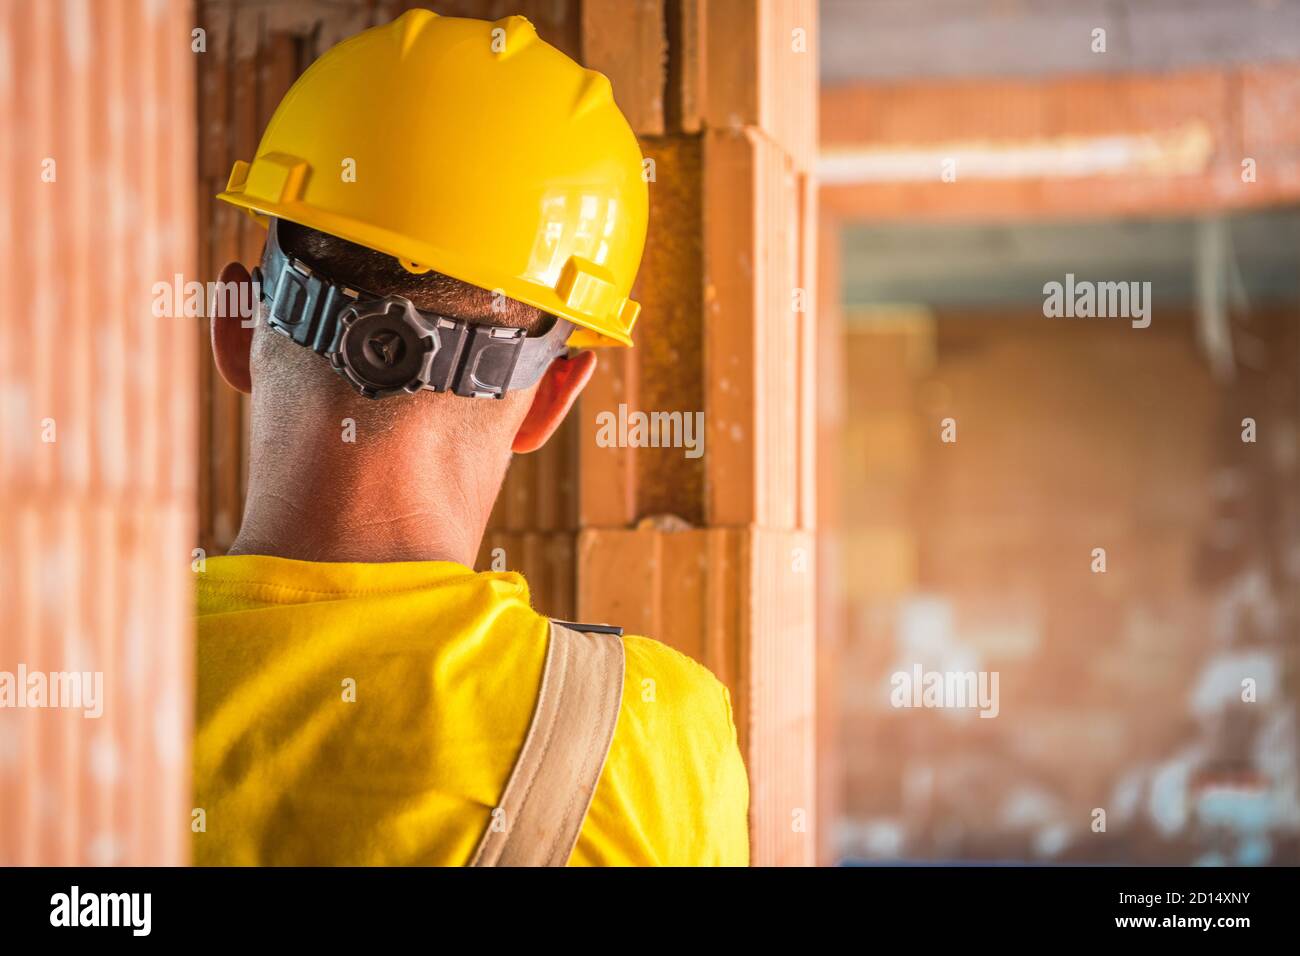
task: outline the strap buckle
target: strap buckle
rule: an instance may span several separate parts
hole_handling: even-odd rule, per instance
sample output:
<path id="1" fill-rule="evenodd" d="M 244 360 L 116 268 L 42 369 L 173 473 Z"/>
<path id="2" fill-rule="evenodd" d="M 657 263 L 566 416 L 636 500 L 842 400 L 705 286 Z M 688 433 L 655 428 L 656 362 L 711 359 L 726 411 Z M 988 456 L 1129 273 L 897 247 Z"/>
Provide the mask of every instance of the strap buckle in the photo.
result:
<path id="1" fill-rule="evenodd" d="M 451 322 L 461 326 L 464 340 L 445 364 L 439 362 L 440 356 L 435 356 L 428 386 L 437 391 L 449 388 L 458 396 L 481 398 L 503 398 L 508 389 L 526 337 L 525 329 L 471 324 L 458 320 L 440 319 L 440 323 Z M 451 378 L 439 378 L 444 368 L 452 371 Z M 451 365 L 457 357 L 461 361 Z"/>
<path id="2" fill-rule="evenodd" d="M 261 284 L 263 301 L 267 304 L 267 325 L 297 343 L 326 356 L 337 347 L 340 313 L 349 305 L 359 300 L 361 293 L 348 287 L 328 281 L 300 260 L 286 256 L 279 245 L 273 220 L 267 249 L 265 274 L 259 269 L 254 277 Z"/>

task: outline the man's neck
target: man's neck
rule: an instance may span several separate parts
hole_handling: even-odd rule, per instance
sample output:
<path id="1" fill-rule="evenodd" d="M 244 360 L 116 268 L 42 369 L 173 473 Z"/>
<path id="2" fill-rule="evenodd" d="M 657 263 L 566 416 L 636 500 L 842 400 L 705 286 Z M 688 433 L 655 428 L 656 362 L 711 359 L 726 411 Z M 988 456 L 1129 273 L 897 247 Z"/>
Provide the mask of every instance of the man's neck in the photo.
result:
<path id="1" fill-rule="evenodd" d="M 230 550 L 230 554 L 257 554 L 320 562 L 453 561 L 472 568 L 506 466 L 448 454 L 429 454 L 433 450 L 340 448 L 328 438 L 323 447 L 283 447 L 252 454 L 249 488 L 240 532 Z"/>
<path id="2" fill-rule="evenodd" d="M 375 563 L 407 561 L 453 561 L 472 568 L 483 528 L 472 531 L 447 525 L 438 514 L 395 506 L 384 514 L 350 511 L 333 511 L 298 507 L 275 495 L 250 493 L 241 530 L 228 553 L 267 555 L 306 561 Z"/>

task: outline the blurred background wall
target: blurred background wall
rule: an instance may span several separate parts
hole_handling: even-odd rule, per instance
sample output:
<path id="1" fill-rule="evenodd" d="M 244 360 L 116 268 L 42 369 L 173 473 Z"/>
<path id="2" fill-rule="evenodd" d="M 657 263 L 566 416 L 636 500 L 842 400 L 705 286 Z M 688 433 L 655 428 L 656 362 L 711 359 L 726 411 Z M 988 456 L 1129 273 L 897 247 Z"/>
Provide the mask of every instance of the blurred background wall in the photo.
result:
<path id="1" fill-rule="evenodd" d="M 1290 2 L 1015 2 L 824 0 L 821 174 L 826 259 L 843 313 L 842 429 L 830 431 L 824 461 L 838 461 L 832 538 L 838 548 L 839 639 L 824 648 L 819 692 L 824 742 L 831 859 L 1251 864 L 1300 862 L 1300 590 L 1300 7 Z M 891 705 L 891 676 L 921 666 L 924 671 L 1000 673 L 1000 713 L 982 720 L 974 710 L 902 709 Z M 1135 329 L 1128 319 L 1045 318 L 1044 283 L 1078 280 L 1151 282 L 1152 325 Z"/>
<path id="2" fill-rule="evenodd" d="M 0 864 L 183 864 L 188 860 L 192 613 L 191 564 L 196 543 L 195 318 L 155 313 L 155 283 L 195 277 L 193 66 L 190 4 L 123 0 L 60 2 L 0 1 L 0 282 L 5 290 L 0 312 L 0 676 L 74 674 L 101 680 L 99 700 L 89 707 L 0 707 Z"/>

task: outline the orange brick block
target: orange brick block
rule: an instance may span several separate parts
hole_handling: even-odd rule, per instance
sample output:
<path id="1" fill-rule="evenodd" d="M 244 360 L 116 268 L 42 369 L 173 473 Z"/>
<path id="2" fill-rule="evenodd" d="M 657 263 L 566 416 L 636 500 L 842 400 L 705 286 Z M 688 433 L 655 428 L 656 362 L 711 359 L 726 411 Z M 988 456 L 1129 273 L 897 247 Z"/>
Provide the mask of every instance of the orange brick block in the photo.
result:
<path id="1" fill-rule="evenodd" d="M 807 309 L 816 277 L 804 264 L 808 258 L 806 232 L 816 227 L 805 215 L 805 187 L 788 156 L 776 144 L 755 130 L 709 133 L 705 140 L 705 353 L 708 358 L 706 409 L 706 512 L 709 523 L 721 525 L 757 524 L 780 530 L 812 525 L 814 494 L 808 454 L 815 420 L 815 393 L 811 386 L 815 318 Z"/>
<path id="2" fill-rule="evenodd" d="M 0 99 L 0 126 L 6 131 L 6 176 L 0 178 L 0 206 L 10 223 L 40 223 L 32 235 L 5 232 L 0 271 L 12 300 L 0 315 L 0 501 L 0 552 L 7 561 L 0 582 L 0 670 L 46 678 L 20 684 L 26 706 L 0 708 L 0 866 L 185 865 L 189 856 L 193 625 L 191 551 L 195 546 L 195 342 L 193 319 L 152 317 L 153 283 L 196 273 L 194 58 L 185 42 L 193 23 L 187 7 L 126 0 L 111 7 L 89 3 L 73 12 L 58 5 L 0 2 L 0 24 L 16 75 L 35 78 L 23 96 Z M 100 184 L 131 184 L 130 215 L 125 222 L 104 214 Z M 53 676 L 60 680 L 60 707 L 27 693 Z M 66 323 L 60 349 L 29 347 L 49 340 L 52 309 Z M 61 37 L 94 37 L 94 58 L 81 58 Z M 41 183 L 42 159 L 57 157 L 57 176 Z M 68 306 L 94 298 L 104 305 L 96 310 Z M 121 123 L 95 122 L 106 113 Z"/>
<path id="3" fill-rule="evenodd" d="M 659 135 L 664 133 L 664 98 L 668 54 L 663 0 L 584 0 L 581 6 L 581 22 L 584 66 L 603 72 L 612 82 L 615 100 L 638 135 Z"/>
<path id="4" fill-rule="evenodd" d="M 683 66 L 684 72 L 691 72 L 705 127 L 720 131 L 746 126 L 759 128 L 789 155 L 799 171 L 811 171 L 815 162 L 817 135 L 817 43 L 818 15 L 815 0 L 707 0 L 703 6 L 703 42 L 698 45 L 699 59 Z"/>
<path id="5" fill-rule="evenodd" d="M 599 352 L 597 370 L 574 413 L 580 418 L 580 515 L 583 526 L 627 527 L 643 516 L 668 513 L 696 525 L 704 522 L 704 458 L 686 458 L 682 449 L 606 447 L 597 442 L 601 413 L 617 414 L 620 404 L 632 412 L 676 412 L 690 415 L 705 409 L 705 357 L 701 345 L 702 331 L 701 146 L 697 137 L 670 137 L 643 142 L 646 154 L 656 162 L 656 179 L 650 190 L 651 231 L 633 295 L 643 306 L 634 350 L 608 349 Z"/>

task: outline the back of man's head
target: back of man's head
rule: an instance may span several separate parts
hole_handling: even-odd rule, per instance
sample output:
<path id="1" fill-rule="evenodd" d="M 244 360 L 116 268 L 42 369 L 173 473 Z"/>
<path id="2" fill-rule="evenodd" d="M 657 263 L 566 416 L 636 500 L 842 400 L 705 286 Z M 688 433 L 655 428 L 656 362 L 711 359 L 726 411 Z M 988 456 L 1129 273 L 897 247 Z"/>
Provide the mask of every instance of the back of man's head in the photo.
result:
<path id="1" fill-rule="evenodd" d="M 513 453 L 541 448 L 559 426 L 594 370 L 595 358 L 590 350 L 555 359 L 533 386 L 506 391 L 500 399 L 421 390 L 374 399 L 363 396 L 324 357 L 272 329 L 262 313 L 250 330 L 237 316 L 213 317 L 212 341 L 217 367 L 229 384 L 252 395 L 247 505 L 235 552 L 267 553 L 317 560 L 404 560 L 440 554 L 470 563 Z M 423 311 L 482 325 L 522 328 L 533 334 L 549 328 L 555 319 L 538 309 L 436 272 L 412 273 L 392 257 L 327 234 L 280 220 L 275 230 L 283 251 L 328 279 L 372 296 L 401 296 Z M 231 263 L 221 272 L 222 283 L 249 283 L 250 275 L 241 264 Z"/>
<path id="2" fill-rule="evenodd" d="M 545 42 L 522 16 L 487 22 L 414 10 L 332 47 L 298 78 L 274 113 L 251 157 L 236 160 L 219 199 L 276 225 L 269 238 L 329 283 L 287 275 L 280 255 L 262 265 L 274 287 L 270 310 L 280 334 L 261 320 L 253 331 L 217 317 L 211 323 L 215 364 L 230 385 L 253 396 L 247 507 L 239 547 L 284 555 L 345 555 L 351 561 L 445 554 L 471 560 L 511 454 L 534 451 L 552 436 L 592 374 L 596 360 L 590 350 L 559 357 L 565 347 L 629 347 L 641 307 L 630 295 L 645 243 L 650 193 L 638 139 L 614 100 L 609 81 Z M 232 262 L 221 274 L 223 282 L 248 283 L 248 269 Z M 528 337 L 467 329 L 463 324 L 527 329 Z M 340 547 L 364 536 L 392 539 L 387 547 Z M 465 132 L 456 148 L 446 149 L 446 129 Z M 295 540 L 303 527 L 315 527 L 313 543 Z M 401 137 L 376 136 L 375 129 L 401 129 Z"/>
<path id="3" fill-rule="evenodd" d="M 277 443 L 301 440 L 301 428 L 322 428 L 338 434 L 350 419 L 359 441 L 382 436 L 365 434 L 368 430 L 390 433 L 406 424 L 446 438 L 448 442 L 497 446 L 506 452 L 533 394 L 533 389 L 507 392 L 503 399 L 468 399 L 448 393 L 419 392 L 374 400 L 360 396 L 322 357 L 272 330 L 264 321 L 257 322 L 250 359 L 255 419 L 262 437 Z M 403 268 L 395 258 L 313 229 L 282 220 L 278 224 L 278 235 L 285 254 L 301 261 L 331 280 L 379 297 L 394 295 L 405 297 L 421 310 L 481 324 L 525 329 L 533 335 L 550 321 L 540 310 L 433 271 L 417 275 Z"/>

